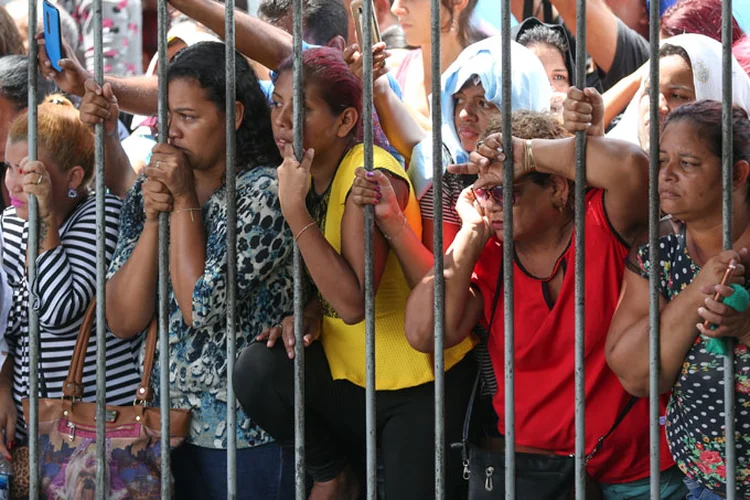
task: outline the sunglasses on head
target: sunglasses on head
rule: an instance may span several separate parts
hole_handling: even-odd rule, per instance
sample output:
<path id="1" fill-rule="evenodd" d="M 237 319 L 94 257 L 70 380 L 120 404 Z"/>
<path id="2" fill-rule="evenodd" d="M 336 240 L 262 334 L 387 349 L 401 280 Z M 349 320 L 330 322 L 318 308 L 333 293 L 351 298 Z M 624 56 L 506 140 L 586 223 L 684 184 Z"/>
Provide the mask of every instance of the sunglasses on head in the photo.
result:
<path id="1" fill-rule="evenodd" d="M 475 198 L 482 204 L 486 204 L 491 198 L 497 205 L 503 205 L 504 195 L 504 189 L 503 185 L 496 185 L 482 188 L 472 188 Z M 515 183 L 512 195 L 512 205 L 516 204 L 517 187 L 532 182 L 532 180 L 526 180 L 516 184 Z"/>

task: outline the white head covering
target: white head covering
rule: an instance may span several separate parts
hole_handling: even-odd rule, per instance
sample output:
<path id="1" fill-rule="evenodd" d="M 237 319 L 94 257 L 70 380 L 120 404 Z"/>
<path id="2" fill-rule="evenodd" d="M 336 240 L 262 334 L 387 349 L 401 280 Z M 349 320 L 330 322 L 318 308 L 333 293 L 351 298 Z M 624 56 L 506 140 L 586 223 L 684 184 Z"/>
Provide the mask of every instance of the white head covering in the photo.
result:
<path id="1" fill-rule="evenodd" d="M 482 85 L 486 99 L 502 111 L 502 77 L 501 36 L 493 36 L 468 46 L 441 76 L 442 137 L 443 143 L 457 163 L 468 162 L 468 153 L 462 147 L 454 123 L 454 96 L 470 79 L 477 78 Z M 550 103 L 551 91 L 549 80 L 542 64 L 535 54 L 515 41 L 511 41 L 511 110 L 524 109 L 534 111 L 548 111 Z M 408 173 L 415 186 L 417 197 L 421 198 L 432 184 L 432 142 L 431 137 L 416 145 L 413 152 Z"/>
<path id="2" fill-rule="evenodd" d="M 661 45 L 667 44 L 683 48 L 688 55 L 692 66 L 696 100 L 722 100 L 722 47 L 721 43 L 707 36 L 698 34 L 683 34 L 662 41 Z M 607 136 L 628 141 L 635 144 L 639 144 L 639 112 L 640 102 L 644 89 L 645 81 L 628 106 L 620 122 Z M 733 103 L 742 107 L 750 113 L 750 78 L 732 55 L 732 77 Z"/>

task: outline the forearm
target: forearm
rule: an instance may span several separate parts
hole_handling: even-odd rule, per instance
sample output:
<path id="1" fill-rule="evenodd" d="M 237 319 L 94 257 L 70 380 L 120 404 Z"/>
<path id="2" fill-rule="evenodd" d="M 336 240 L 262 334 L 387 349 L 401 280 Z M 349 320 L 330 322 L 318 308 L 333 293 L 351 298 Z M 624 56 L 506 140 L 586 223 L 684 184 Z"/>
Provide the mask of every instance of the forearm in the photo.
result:
<path id="1" fill-rule="evenodd" d="M 689 288 L 663 307 L 660 314 L 660 358 L 661 368 L 659 380 L 659 392 L 664 393 L 671 389 L 694 342 L 698 333 L 695 326 L 701 319 L 697 312 L 701 299 L 695 296 Z M 614 345 L 608 358 L 611 367 L 621 380 L 625 388 L 634 395 L 647 396 L 650 389 L 650 318 L 646 315 L 626 331 Z"/>
<path id="2" fill-rule="evenodd" d="M 648 155 L 638 146 L 622 141 L 600 137 L 588 137 L 586 143 L 586 182 L 589 186 L 617 192 L 625 192 L 627 187 L 636 184 L 633 188 L 643 186 L 638 171 L 647 176 Z M 531 142 L 532 153 L 536 169 L 540 172 L 564 177 L 575 181 L 575 165 L 576 137 L 555 140 L 535 139 Z"/>
<path id="3" fill-rule="evenodd" d="M 239 52 L 271 69 L 275 69 L 292 53 L 292 36 L 284 31 L 238 10 L 235 12 L 236 32 L 236 47 Z M 205 25 L 220 36 L 224 37 L 225 21 L 225 9 L 223 5 L 211 0 L 191 0 L 189 1 L 172 1 L 173 5 L 186 15 Z"/>
<path id="4" fill-rule="evenodd" d="M 105 78 L 105 83 L 109 83 L 112 87 L 113 92 L 117 97 L 120 109 L 129 113 L 148 116 L 157 114 L 158 108 L 158 82 L 156 76 L 141 76 L 124 78 L 109 76 Z"/>
<path id="5" fill-rule="evenodd" d="M 105 136 L 105 184 L 111 193 L 123 199 L 124 199 L 128 191 L 133 185 L 136 179 L 137 174 L 133 169 L 117 134 L 116 128 L 112 134 Z"/>
<path id="6" fill-rule="evenodd" d="M 158 265 L 158 220 L 145 222 L 142 232 L 132 253 L 121 269 L 107 281 L 106 290 L 106 314 L 108 326 L 117 337 L 130 339 L 147 328 L 155 313 L 155 306 Z"/>
<path id="7" fill-rule="evenodd" d="M 306 209 L 295 212 L 295 216 L 287 216 L 286 220 L 293 234 L 299 237 L 297 241 L 306 266 L 311 277 L 320 294 L 345 322 L 351 324 L 361 321 L 364 315 L 364 289 L 352 268 L 343 256 L 333 248 L 319 229 Z"/>
<path id="8" fill-rule="evenodd" d="M 405 105 L 389 87 L 375 93 L 374 104 L 381 127 L 392 146 L 403 156 L 408 160 L 411 159 L 412 149 L 427 136 L 411 115 Z"/>
<path id="9" fill-rule="evenodd" d="M 638 72 L 637 72 L 623 79 L 603 94 L 604 112 L 604 124 L 605 128 L 609 126 L 612 121 L 616 117 L 627 107 L 637 92 L 641 83 L 641 79 Z"/>
<path id="10" fill-rule="evenodd" d="M 197 282 L 204 273 L 206 256 L 205 252 L 206 238 L 201 211 L 194 208 L 199 208 L 197 198 L 187 201 L 181 202 L 175 201 L 175 208 L 170 217 L 170 273 L 175 296 L 186 324 L 193 325 L 193 294 Z"/>
<path id="11" fill-rule="evenodd" d="M 474 267 L 487 243 L 488 237 L 480 232 L 469 228 L 462 228 L 456 236 L 444 259 L 445 335 L 447 347 L 455 345 L 468 336 L 471 328 L 466 326 L 465 310 L 471 294 L 471 280 Z M 434 306 L 434 271 L 430 270 L 413 289 L 407 302 L 405 328 L 406 333 L 412 346 L 423 352 L 431 352 L 434 348 L 434 315 L 430 313 Z"/>
<path id="12" fill-rule="evenodd" d="M 396 255 L 406 278 L 407 282 L 411 288 L 417 286 L 434 265 L 433 253 L 423 245 L 422 240 L 418 238 L 406 221 L 406 216 L 401 213 L 399 219 L 379 224 L 381 230 L 388 240 L 391 248 Z"/>
<path id="13" fill-rule="evenodd" d="M 615 57 L 617 46 L 617 18 L 603 0 L 586 0 L 586 49 L 600 69 L 606 72 L 610 70 Z M 577 0 L 553 0 L 551 2 L 565 22 L 569 30 L 576 36 Z"/>
<path id="14" fill-rule="evenodd" d="M 59 232 L 59 225 L 56 219 L 52 213 L 50 213 L 46 216 L 40 217 L 39 222 L 39 239 L 38 256 L 48 251 L 56 248 L 60 245 Z"/>

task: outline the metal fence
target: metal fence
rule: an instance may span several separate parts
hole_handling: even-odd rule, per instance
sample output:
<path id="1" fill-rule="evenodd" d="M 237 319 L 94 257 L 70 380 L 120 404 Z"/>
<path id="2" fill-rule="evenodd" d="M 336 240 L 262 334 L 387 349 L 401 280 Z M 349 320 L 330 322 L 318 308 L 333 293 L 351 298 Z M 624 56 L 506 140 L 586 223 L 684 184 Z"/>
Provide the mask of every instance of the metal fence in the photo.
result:
<path id="1" fill-rule="evenodd" d="M 575 218 L 576 229 L 575 295 L 575 467 L 576 499 L 585 499 L 584 311 L 585 233 L 584 228 L 585 132 L 577 132 Z M 514 337 L 512 158 L 507 154 L 504 187 L 504 258 L 506 498 L 515 499 Z M 96 128 L 97 256 L 97 427 L 97 498 L 105 499 L 105 388 L 106 358 L 105 347 L 104 131 L 101 123 Z M 444 358 L 444 307 L 442 209 L 442 184 L 434 183 L 435 326 L 435 498 L 444 498 Z M 373 272 L 373 242 L 374 214 L 371 206 L 366 212 L 366 346 L 367 387 L 366 466 L 368 500 L 377 499 L 375 405 L 375 330 Z M 236 210 L 234 109 L 235 93 L 235 43 L 234 0 L 226 0 L 226 95 L 228 223 L 228 283 L 236 283 Z M 724 249 L 732 249 L 732 131 L 731 0 L 723 0 L 723 177 Z M 295 248 L 295 348 L 296 498 L 305 499 L 304 349 L 302 315 L 302 259 Z M 651 499 L 658 499 L 660 475 L 659 337 L 658 268 L 652 265 L 650 277 L 650 339 Z M 442 178 L 441 151 L 440 0 L 431 0 L 433 180 Z M 28 421 L 30 441 L 30 471 L 39 468 L 38 411 L 39 318 L 33 294 L 29 311 L 30 359 L 30 417 Z M 294 63 L 294 151 L 300 161 L 303 153 L 302 36 L 302 0 L 295 0 L 293 13 Z M 159 237 L 159 340 L 161 365 L 168 366 L 168 251 L 167 214 L 161 214 Z M 735 428 L 734 356 L 731 348 L 724 362 L 726 433 L 726 463 L 736 464 Z M 159 26 L 159 130 L 167 131 L 167 1 L 158 1 Z M 372 97 L 372 52 L 364 49 L 364 95 L 363 112 L 366 168 L 373 169 Z M 659 214 L 658 183 L 659 149 L 651 148 L 649 195 L 649 254 L 657 255 Z M 227 434 L 228 438 L 228 498 L 236 498 L 236 418 L 232 376 L 228 376 Z M 511 110 L 510 0 L 503 0 L 502 34 L 503 110 Z M 586 81 L 586 0 L 578 0 L 576 71 L 576 82 Z M 29 110 L 28 157 L 33 161 L 37 156 L 36 112 L 37 92 L 37 69 L 29 64 Z M 38 221 L 36 198 L 29 196 L 29 284 L 35 291 Z M 227 321 L 227 373 L 233 370 L 236 353 L 236 290 L 230 285 Z M 650 81 L 659 81 L 659 2 L 650 3 L 651 64 Z M 102 28 L 102 0 L 94 0 L 95 49 L 95 80 L 103 85 Z M 650 144 L 659 143 L 658 112 L 659 86 L 650 86 Z M 162 453 L 162 497 L 171 497 L 170 454 Z M 169 370 L 160 370 L 160 407 L 169 408 Z M 511 151 L 511 113 L 503 113 L 504 150 Z M 736 467 L 727 466 L 727 499 L 735 499 Z M 35 23 L 29 23 L 29 58 L 36 61 Z M 162 418 L 162 449 L 169 449 L 169 419 Z M 372 25 L 363 22 L 364 47 L 372 46 Z M 30 499 L 39 497 L 39 477 L 31 475 Z M 37 19 L 37 2 L 29 2 L 29 19 Z M 371 17 L 372 4 L 364 1 L 364 20 Z M 167 142 L 167 133 L 160 133 L 159 142 Z"/>

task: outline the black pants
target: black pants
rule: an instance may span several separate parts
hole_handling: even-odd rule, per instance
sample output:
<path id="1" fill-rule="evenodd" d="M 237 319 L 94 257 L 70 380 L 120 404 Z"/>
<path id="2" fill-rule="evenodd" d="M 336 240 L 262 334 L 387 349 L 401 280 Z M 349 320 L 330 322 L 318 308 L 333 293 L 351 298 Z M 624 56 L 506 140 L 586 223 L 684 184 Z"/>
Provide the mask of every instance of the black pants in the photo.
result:
<path id="1" fill-rule="evenodd" d="M 322 345 L 317 341 L 306 350 L 305 368 L 306 430 L 306 463 L 308 473 L 317 481 L 331 480 L 349 463 L 357 466 L 365 455 L 365 389 L 345 380 L 333 380 Z M 378 391 L 376 396 L 378 441 L 382 454 L 385 485 L 385 499 L 390 500 L 409 500 L 434 498 L 434 383 L 427 383 L 415 387 L 392 391 Z M 253 343 L 242 352 L 237 362 L 233 376 L 236 395 L 246 413 L 260 426 L 272 435 L 282 446 L 294 445 L 294 387 L 293 364 L 280 344 L 269 350 L 264 343 Z M 460 441 L 463 420 L 476 370 L 473 356 L 469 355 L 446 373 L 445 394 L 445 431 L 447 444 Z M 461 475 L 460 452 L 450 449 L 445 451 L 446 465 L 446 497 L 451 499 L 464 497 L 466 484 Z"/>

